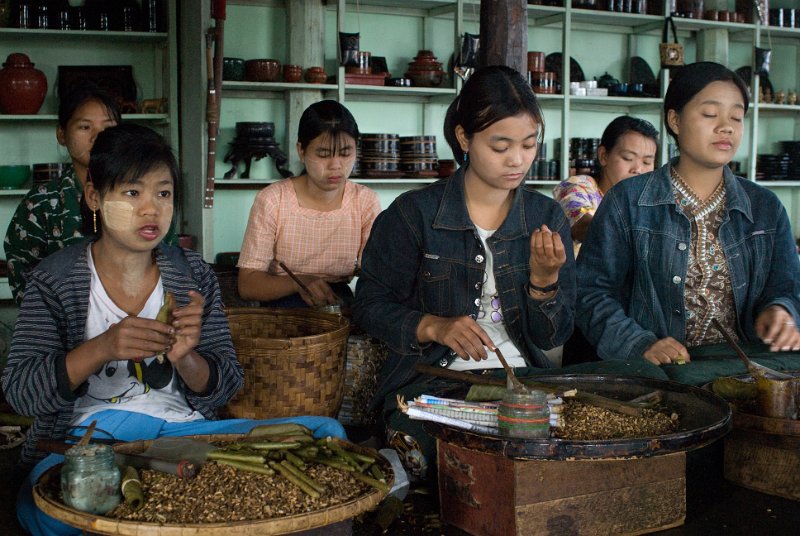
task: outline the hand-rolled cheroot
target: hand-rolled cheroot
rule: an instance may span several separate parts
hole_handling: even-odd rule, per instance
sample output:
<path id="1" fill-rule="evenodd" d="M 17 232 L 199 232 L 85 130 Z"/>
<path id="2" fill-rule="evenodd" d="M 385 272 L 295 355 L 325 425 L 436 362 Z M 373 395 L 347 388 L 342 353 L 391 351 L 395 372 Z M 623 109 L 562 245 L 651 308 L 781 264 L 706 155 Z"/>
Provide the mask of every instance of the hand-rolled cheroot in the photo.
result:
<path id="1" fill-rule="evenodd" d="M 157 315 L 156 320 L 166 324 L 172 324 L 172 311 L 175 306 L 175 301 L 174 294 L 170 292 L 165 292 L 164 301 Z M 160 352 L 156 357 L 159 364 L 163 363 L 166 356 L 166 352 Z"/>

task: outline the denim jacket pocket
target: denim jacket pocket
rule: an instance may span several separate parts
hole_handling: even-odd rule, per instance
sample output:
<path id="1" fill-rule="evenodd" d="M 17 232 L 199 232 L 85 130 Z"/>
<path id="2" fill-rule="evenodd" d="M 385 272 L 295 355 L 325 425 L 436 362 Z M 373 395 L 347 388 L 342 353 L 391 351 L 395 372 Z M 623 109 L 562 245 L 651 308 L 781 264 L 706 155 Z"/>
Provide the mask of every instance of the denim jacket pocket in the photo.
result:
<path id="1" fill-rule="evenodd" d="M 767 259 L 773 259 L 774 242 L 775 232 L 771 229 L 766 230 L 758 230 L 746 236 L 741 246 L 737 247 L 737 253 L 743 256 L 743 260 L 746 265 L 746 269 L 745 273 L 749 273 L 748 285 L 755 290 L 756 294 L 761 294 L 770 272 L 770 267 L 764 265 Z"/>
<path id="2" fill-rule="evenodd" d="M 423 312 L 439 316 L 447 316 L 450 312 L 451 288 L 451 267 L 449 263 L 435 255 L 425 254 L 420 270 L 420 297 Z"/>

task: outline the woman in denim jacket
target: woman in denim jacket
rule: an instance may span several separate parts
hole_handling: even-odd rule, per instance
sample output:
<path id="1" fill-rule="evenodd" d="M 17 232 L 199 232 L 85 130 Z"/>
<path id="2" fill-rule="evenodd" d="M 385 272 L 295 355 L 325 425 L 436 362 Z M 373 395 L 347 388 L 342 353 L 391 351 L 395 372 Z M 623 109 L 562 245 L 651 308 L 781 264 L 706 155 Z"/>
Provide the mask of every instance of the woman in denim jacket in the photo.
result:
<path id="1" fill-rule="evenodd" d="M 534 94 L 519 73 L 507 67 L 493 66 L 475 72 L 446 112 L 445 136 L 462 168 L 448 179 L 398 197 L 376 220 L 363 255 L 354 308 L 354 321 L 371 335 L 386 342 L 390 353 L 382 370 L 373 407 L 380 404 L 385 396 L 421 378 L 414 365 L 420 363 L 458 370 L 500 368 L 500 362 L 492 351 L 498 346 L 512 366 L 550 367 L 543 351 L 562 344 L 573 330 L 575 289 L 574 268 L 569 226 L 557 202 L 524 186 L 524 178 L 535 157 L 544 129 L 542 114 Z"/>
<path id="2" fill-rule="evenodd" d="M 714 318 L 742 342 L 765 342 L 771 351 L 800 349 L 800 264 L 786 211 L 773 192 L 732 174 L 727 165 L 736 153 L 743 134 L 743 120 L 749 105 L 746 84 L 734 73 L 717 63 L 703 62 L 687 65 L 675 74 L 664 99 L 667 130 L 677 143 L 681 155 L 657 170 L 619 183 L 608 192 L 592 223 L 578 263 L 578 325 L 603 359 L 644 359 L 656 365 L 682 364 L 690 360 L 689 349 L 724 341 L 723 336 L 711 323 Z"/>

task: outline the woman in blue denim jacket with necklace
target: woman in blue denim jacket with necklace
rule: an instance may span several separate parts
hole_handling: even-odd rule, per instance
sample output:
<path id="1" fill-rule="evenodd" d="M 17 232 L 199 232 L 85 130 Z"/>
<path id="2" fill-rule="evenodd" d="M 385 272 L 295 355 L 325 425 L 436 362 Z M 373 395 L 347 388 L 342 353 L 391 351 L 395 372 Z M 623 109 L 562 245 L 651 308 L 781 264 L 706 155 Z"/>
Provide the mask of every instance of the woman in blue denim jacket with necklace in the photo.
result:
<path id="1" fill-rule="evenodd" d="M 423 189 L 405 193 L 376 219 L 363 255 L 354 308 L 354 321 L 368 333 L 389 345 L 389 355 L 381 373 L 373 406 L 383 403 L 383 397 L 421 378 L 414 365 L 420 363 L 458 370 L 501 368 L 493 349 L 499 348 L 512 366 L 550 367 L 543 351 L 563 344 L 573 330 L 575 289 L 574 268 L 569 226 L 557 202 L 522 185 L 544 132 L 542 113 L 532 90 L 519 73 L 507 67 L 493 66 L 474 72 L 448 110 L 444 134 L 462 168 L 452 176 Z"/>
<path id="2" fill-rule="evenodd" d="M 711 322 L 718 319 L 729 333 L 745 343 L 766 342 L 771 352 L 800 349 L 800 264 L 786 211 L 772 191 L 733 175 L 727 165 L 736 153 L 742 137 L 744 117 L 749 105 L 746 84 L 734 73 L 717 63 L 701 62 L 685 66 L 675 74 L 665 96 L 665 119 L 669 134 L 676 140 L 681 155 L 659 169 L 623 182 L 611 189 L 596 215 L 578 261 L 578 284 L 577 323 L 603 359 L 644 359 L 658 366 L 688 363 L 691 359 L 689 350 L 724 341 Z M 703 383 L 712 377 L 694 377 L 692 383 Z M 681 376 L 671 367 L 665 367 L 671 377 Z M 777 364 L 783 368 L 792 367 L 791 361 Z"/>

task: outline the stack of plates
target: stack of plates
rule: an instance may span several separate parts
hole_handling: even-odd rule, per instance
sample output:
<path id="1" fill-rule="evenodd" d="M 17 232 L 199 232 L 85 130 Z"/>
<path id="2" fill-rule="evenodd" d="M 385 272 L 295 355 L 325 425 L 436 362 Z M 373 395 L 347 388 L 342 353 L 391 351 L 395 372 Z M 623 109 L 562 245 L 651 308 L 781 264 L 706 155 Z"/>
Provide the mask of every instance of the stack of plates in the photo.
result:
<path id="1" fill-rule="evenodd" d="M 403 175 L 399 168 L 400 155 L 399 142 L 399 134 L 371 133 L 361 135 L 361 156 L 359 160 L 360 173 L 365 177 L 380 178 L 395 178 Z"/>
<path id="2" fill-rule="evenodd" d="M 435 136 L 409 136 L 400 138 L 400 169 L 406 177 L 418 178 L 429 177 L 436 177 L 438 174 L 438 159 Z"/>
<path id="3" fill-rule="evenodd" d="M 787 180 L 789 177 L 789 171 L 791 160 L 788 154 L 775 155 L 767 154 L 760 154 L 757 156 L 756 175 L 756 180 L 771 181 L 776 181 Z"/>
<path id="4" fill-rule="evenodd" d="M 60 177 L 66 164 L 62 163 L 39 163 L 33 165 L 33 185 L 36 186 L 45 184 L 51 180 L 55 180 Z"/>
<path id="5" fill-rule="evenodd" d="M 789 156 L 790 161 L 788 179 L 793 180 L 800 180 L 800 141 L 781 141 L 781 145 L 783 152 Z"/>

